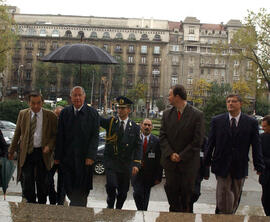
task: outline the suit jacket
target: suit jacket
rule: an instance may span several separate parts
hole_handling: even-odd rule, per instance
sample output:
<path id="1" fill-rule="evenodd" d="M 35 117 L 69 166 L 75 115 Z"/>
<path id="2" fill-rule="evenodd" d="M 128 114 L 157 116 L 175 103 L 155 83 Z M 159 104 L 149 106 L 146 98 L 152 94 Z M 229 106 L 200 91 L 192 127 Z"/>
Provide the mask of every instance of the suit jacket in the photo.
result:
<path id="1" fill-rule="evenodd" d="M 204 133 L 204 121 L 202 112 L 191 105 L 187 103 L 179 121 L 177 118 L 177 109 L 173 107 L 164 111 L 161 124 L 160 135 L 160 145 L 162 154 L 161 157 L 161 163 L 164 168 L 168 170 L 172 170 L 178 168 L 181 172 L 181 170 L 192 173 L 196 177 L 197 172 L 200 165 L 200 149 L 203 141 Z M 178 163 L 173 162 L 169 159 L 172 153 L 177 153 L 180 155 L 181 161 Z"/>
<path id="2" fill-rule="evenodd" d="M 107 169 L 111 169 L 120 172 L 126 172 L 131 169 L 132 166 L 136 166 L 140 168 L 142 156 L 141 144 L 140 133 L 140 129 L 138 125 L 133 121 L 129 119 L 126 125 L 125 131 L 123 136 L 121 140 L 119 140 L 119 126 L 120 126 L 118 118 L 110 117 L 111 118 L 106 119 L 101 117 L 100 125 L 106 130 L 106 142 L 104 154 L 105 166 Z M 112 118 L 114 118 L 112 124 L 111 128 L 111 132 L 109 132 L 111 122 Z"/>
<path id="3" fill-rule="evenodd" d="M 24 164 L 26 159 L 28 148 L 29 140 L 31 112 L 30 108 L 19 111 L 18 117 L 14 134 L 11 144 L 9 148 L 9 152 L 17 151 L 17 153 L 20 153 L 18 163 L 19 161 L 18 170 L 18 174 L 17 178 L 19 179 L 20 175 L 20 169 Z M 57 117 L 52 111 L 48 110 L 42 108 L 43 112 L 42 133 L 42 147 L 49 146 L 50 152 L 46 154 L 43 153 L 43 159 L 47 169 L 50 170 L 51 166 L 51 157 L 53 150 L 54 152 L 56 138 L 57 128 Z M 20 149 L 18 152 L 18 144 L 20 144 L 19 149 Z"/>
<path id="4" fill-rule="evenodd" d="M 154 186 L 156 180 L 161 181 L 162 179 L 162 175 L 163 169 L 160 163 L 161 153 L 159 141 L 159 138 L 151 134 L 148 141 L 145 155 L 143 155 L 142 166 L 140 170 L 137 175 L 133 176 L 132 181 L 135 185 L 136 184 L 136 180 L 141 180 L 146 184 L 150 186 Z M 143 150 L 143 146 L 141 146 L 142 152 Z"/>
<path id="5" fill-rule="evenodd" d="M 248 174 L 248 163 L 249 159 L 248 155 L 249 153 L 250 145 L 252 145 L 252 151 L 254 168 L 259 172 L 262 172 L 264 168 L 262 153 L 259 136 L 258 127 L 258 122 L 254 119 L 250 117 L 245 114 L 241 113 L 235 135 L 233 138 L 230 125 L 229 115 L 230 114 L 226 113 L 213 117 L 209 136 L 208 144 L 205 155 L 205 164 L 209 166 L 211 165 L 211 171 L 217 175 L 225 178 L 230 172 L 236 179 L 245 178 Z"/>

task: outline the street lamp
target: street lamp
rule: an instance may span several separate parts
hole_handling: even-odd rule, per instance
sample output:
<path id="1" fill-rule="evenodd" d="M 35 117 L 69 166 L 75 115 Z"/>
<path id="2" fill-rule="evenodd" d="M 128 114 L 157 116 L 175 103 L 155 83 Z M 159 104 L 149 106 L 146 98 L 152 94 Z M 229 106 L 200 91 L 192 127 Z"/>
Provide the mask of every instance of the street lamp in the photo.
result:
<path id="1" fill-rule="evenodd" d="M 22 84 L 23 79 L 22 79 L 23 77 L 21 69 L 25 66 L 21 65 L 18 67 L 18 88 L 17 95 L 18 93 L 18 98 L 22 100 L 23 99 L 23 95 Z"/>

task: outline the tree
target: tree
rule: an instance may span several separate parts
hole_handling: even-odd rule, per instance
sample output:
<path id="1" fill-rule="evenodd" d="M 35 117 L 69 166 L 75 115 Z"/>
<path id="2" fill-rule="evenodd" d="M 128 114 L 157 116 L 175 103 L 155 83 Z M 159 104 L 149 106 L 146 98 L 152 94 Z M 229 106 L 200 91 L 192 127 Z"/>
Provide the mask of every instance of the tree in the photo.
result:
<path id="1" fill-rule="evenodd" d="M 270 91 L 270 15 L 265 8 L 261 8 L 258 13 L 251 11 L 248 12 L 248 15 L 245 19 L 245 23 L 242 28 L 237 31 L 234 35 L 230 45 L 231 48 L 237 50 L 240 56 L 247 59 L 252 62 L 256 69 L 258 68 L 259 73 L 259 77 L 262 77 L 266 83 L 269 91 Z"/>
<path id="2" fill-rule="evenodd" d="M 0 49 L 0 72 L 4 72 L 3 71 L 6 67 L 8 63 L 8 57 L 10 52 L 14 45 L 15 41 L 17 37 L 15 33 L 15 24 L 14 20 L 10 14 L 8 13 L 6 5 L 4 4 L 5 2 L 4 0 L 0 0 Z"/>
<path id="3" fill-rule="evenodd" d="M 193 85 L 193 92 L 191 98 L 189 98 L 187 99 L 193 101 L 193 104 L 198 107 L 202 106 L 204 104 L 207 97 L 207 94 L 211 86 L 210 82 L 209 84 L 205 79 L 198 79 Z"/>
<path id="4" fill-rule="evenodd" d="M 258 99 L 257 98 L 255 105 L 256 114 L 259 115 L 264 116 L 269 114 L 270 109 L 270 105 L 267 99 L 268 98 L 263 97 Z"/>
<path id="5" fill-rule="evenodd" d="M 244 106 L 248 106 L 249 105 L 249 101 L 247 97 L 251 92 L 251 90 L 248 85 L 246 81 L 242 80 L 243 81 L 238 81 L 233 83 L 232 90 L 232 91 L 240 96 L 241 96 L 243 103 Z"/>
<path id="6" fill-rule="evenodd" d="M 17 100 L 9 100 L 1 102 L 0 103 L 0 119 L 3 120 L 11 121 L 11 122 L 15 123 L 17 122 L 17 118 L 20 110 L 24 109 L 28 107 L 28 104 L 25 102 L 24 102 Z"/>
<path id="7" fill-rule="evenodd" d="M 206 133 L 207 132 L 208 133 L 210 126 L 211 118 L 216 115 L 223 113 L 227 111 L 226 106 L 226 96 L 231 92 L 231 88 L 229 84 L 218 84 L 217 82 L 213 82 L 210 87 L 209 92 L 210 95 L 206 101 L 205 105 L 203 106 L 203 110 L 205 118 Z"/>
<path id="8" fill-rule="evenodd" d="M 141 99 L 145 100 L 146 97 L 147 85 L 139 82 L 139 83 L 136 84 L 133 89 L 128 90 L 127 97 L 131 99 L 134 103 L 134 105 L 135 103 L 136 105 L 140 98 Z"/>
<path id="9" fill-rule="evenodd" d="M 159 111 L 161 111 L 165 109 L 166 107 L 165 103 L 163 98 L 160 98 L 156 100 L 156 106 L 157 106 Z"/>

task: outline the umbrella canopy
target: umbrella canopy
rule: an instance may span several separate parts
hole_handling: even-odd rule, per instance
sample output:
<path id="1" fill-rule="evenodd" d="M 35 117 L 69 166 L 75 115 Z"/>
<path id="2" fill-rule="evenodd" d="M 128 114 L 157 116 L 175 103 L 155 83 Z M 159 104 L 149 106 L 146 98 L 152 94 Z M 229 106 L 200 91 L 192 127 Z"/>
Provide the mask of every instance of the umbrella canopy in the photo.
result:
<path id="1" fill-rule="evenodd" d="M 81 64 L 118 64 L 118 62 L 110 55 L 104 50 L 96 46 L 87 44 L 73 44 L 69 45 L 66 45 L 59 48 L 40 59 L 40 60 L 44 62 L 63 63 L 71 63 L 80 64 L 80 84 L 81 82 Z"/>
<path id="2" fill-rule="evenodd" d="M 3 191 L 4 195 L 4 199 L 5 199 L 6 193 L 7 188 L 10 180 L 14 172 L 15 168 L 15 167 L 14 163 L 10 160 L 9 161 L 6 157 L 2 157 L 0 158 L 1 168 L 1 184 Z"/>
<path id="3" fill-rule="evenodd" d="M 118 64 L 118 62 L 110 55 L 105 51 L 97 46 L 85 44 L 74 44 L 70 45 L 66 45 L 59 48 L 42 58 L 40 60 L 44 62 L 65 63 L 87 64 Z"/>

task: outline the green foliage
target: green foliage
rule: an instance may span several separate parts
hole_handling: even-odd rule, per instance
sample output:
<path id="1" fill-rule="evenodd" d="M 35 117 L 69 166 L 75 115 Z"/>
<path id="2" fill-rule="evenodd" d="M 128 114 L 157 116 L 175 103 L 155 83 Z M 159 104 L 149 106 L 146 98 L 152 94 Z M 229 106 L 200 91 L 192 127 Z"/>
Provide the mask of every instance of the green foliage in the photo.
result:
<path id="1" fill-rule="evenodd" d="M 6 67 L 9 63 L 9 58 L 8 56 L 10 51 L 13 47 L 17 38 L 16 34 L 15 33 L 15 29 L 16 29 L 14 20 L 10 14 L 8 14 L 6 5 L 4 4 L 5 2 L 4 0 L 0 0 L 0 72 L 2 72 Z"/>
<path id="2" fill-rule="evenodd" d="M 262 97 L 264 98 L 260 98 L 256 100 L 255 108 L 257 116 L 258 115 L 264 116 L 269 114 L 270 110 L 270 105 L 267 99 L 268 98 Z"/>
<path id="3" fill-rule="evenodd" d="M 8 100 L 10 101 L 6 101 L 0 102 L 0 119 L 3 120 L 12 121 L 10 122 L 16 123 L 18 114 L 19 114 L 19 111 L 23 109 L 28 108 L 28 104 L 26 102 L 22 102 L 18 100 Z"/>
<path id="4" fill-rule="evenodd" d="M 63 106 L 64 107 L 68 105 L 68 101 L 64 100 L 62 100 L 58 102 L 57 101 L 56 106 Z"/>
<path id="5" fill-rule="evenodd" d="M 166 107 L 165 102 L 164 104 L 164 99 L 162 98 L 160 98 L 156 100 L 156 106 L 157 106 L 159 111 L 161 111 L 165 109 Z"/>
<path id="6" fill-rule="evenodd" d="M 141 99 L 145 100 L 147 88 L 147 85 L 142 83 L 137 83 L 134 87 L 133 89 L 128 90 L 127 97 L 131 99 L 134 103 L 135 104 L 137 104 L 138 100 Z"/>
<path id="7" fill-rule="evenodd" d="M 230 88 L 229 84 L 223 84 L 219 85 L 218 83 L 214 82 L 213 82 L 211 87 L 210 90 L 210 96 L 206 101 L 205 106 L 204 104 L 203 109 L 205 120 L 206 133 L 208 134 L 210 126 L 210 123 L 213 116 L 226 112 L 227 112 L 226 103 L 226 97 L 231 91 L 231 86 Z"/>

